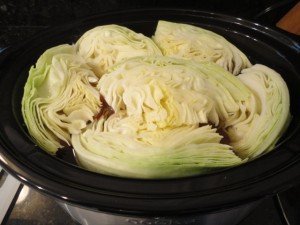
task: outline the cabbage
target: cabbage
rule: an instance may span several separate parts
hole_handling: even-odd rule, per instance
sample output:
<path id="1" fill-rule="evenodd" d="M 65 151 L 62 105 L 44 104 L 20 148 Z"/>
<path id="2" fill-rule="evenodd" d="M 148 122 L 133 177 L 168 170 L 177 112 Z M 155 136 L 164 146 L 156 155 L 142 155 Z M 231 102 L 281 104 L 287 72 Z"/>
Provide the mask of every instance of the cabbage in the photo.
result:
<path id="1" fill-rule="evenodd" d="M 74 46 L 66 45 L 61 45 L 56 47 L 49 49 L 41 55 L 36 64 L 36 66 L 32 66 L 29 72 L 29 76 L 24 89 L 24 93 L 22 101 L 22 113 L 29 132 L 39 145 L 50 153 L 55 153 L 58 148 L 66 144 L 70 144 L 70 135 L 80 133 L 81 129 L 85 128 L 87 123 L 94 120 L 93 117 L 100 109 L 99 93 L 93 85 L 99 80 L 81 57 L 76 55 Z"/>
<path id="2" fill-rule="evenodd" d="M 230 144 L 238 155 L 243 158 L 254 158 L 273 149 L 276 143 L 288 126 L 290 119 L 289 109 L 290 105 L 289 92 L 286 84 L 280 75 L 273 70 L 263 65 L 257 64 L 248 69 L 244 69 L 238 77 L 253 93 L 252 101 L 245 104 L 243 108 L 241 108 L 241 116 L 236 120 L 228 121 L 226 125 L 228 134 L 231 140 Z"/>
<path id="3" fill-rule="evenodd" d="M 251 66 L 250 62 L 244 54 L 237 48 L 221 36 L 213 32 L 194 26 L 185 24 L 175 23 L 164 21 L 159 21 L 153 39 L 162 51 L 163 55 L 177 58 L 190 59 L 200 62 L 210 61 L 216 63 L 235 75 L 239 74 L 242 69 Z"/>
<path id="4" fill-rule="evenodd" d="M 229 145 L 220 143 L 222 136 L 208 123 L 219 124 L 219 120 L 239 112 L 239 102 L 248 100 L 252 93 L 235 77 L 214 63 L 198 63 L 164 57 L 141 57 L 128 60 L 113 67 L 99 81 L 97 87 L 107 103 L 113 110 L 114 114 L 96 121 L 80 134 L 72 135 L 72 144 L 81 165 L 90 170 L 102 173 L 118 176 L 142 178 L 153 178 L 180 177 L 203 173 L 213 168 L 219 168 L 241 164 L 241 159 L 234 154 Z"/>
<path id="5" fill-rule="evenodd" d="M 84 167 L 92 171 L 104 174 L 124 177 L 149 179 L 150 178 L 171 178 L 189 176 L 208 172 L 213 169 L 237 165 L 242 163 L 241 159 L 235 155 L 228 145 L 219 144 L 222 137 L 213 129 L 209 125 L 201 127 L 196 126 L 186 126 L 153 131 L 142 131 L 135 134 L 124 134 L 117 132 L 104 132 L 105 120 L 100 120 L 92 125 L 93 126 L 82 133 L 77 135 L 72 135 L 72 143 L 75 150 L 78 161 Z"/>
<path id="6" fill-rule="evenodd" d="M 94 28 L 88 31 L 77 41 L 76 46 L 77 53 L 83 57 L 93 69 L 94 71 L 99 77 L 106 72 L 108 68 L 116 63 L 120 62 L 126 59 L 140 56 L 163 55 L 159 49 L 151 39 L 139 33 L 136 33 L 128 28 L 116 25 L 106 25 Z"/>
<path id="7" fill-rule="evenodd" d="M 144 122 L 140 126 L 147 126 L 147 129 L 158 127 L 189 125 L 211 122 L 216 125 L 219 125 L 220 120 L 226 120 L 226 118 L 239 112 L 239 105 L 241 101 L 245 101 L 250 98 L 251 94 L 249 90 L 243 83 L 219 66 L 213 63 L 207 62 L 202 64 L 178 59 L 174 59 L 166 57 L 140 57 L 125 62 L 110 68 L 110 73 L 104 75 L 100 80 L 97 87 L 109 105 L 118 113 L 126 108 L 126 115 L 133 117 L 136 122 L 138 117 L 143 118 Z"/>
<path id="8" fill-rule="evenodd" d="M 272 150 L 277 142 L 288 126 L 291 117 L 289 111 L 290 103 L 287 85 L 278 73 L 267 67 L 259 64 L 252 66 L 244 54 L 222 37 L 212 32 L 189 25 L 159 21 L 154 38 L 164 55 L 151 39 L 120 26 L 112 25 L 97 27 L 85 33 L 75 45 L 60 45 L 47 50 L 40 57 L 35 66 L 31 66 L 22 101 L 22 114 L 29 132 L 40 147 L 54 155 L 58 149 L 68 145 L 73 147 L 79 164 L 89 170 L 109 175 L 133 178 L 173 178 L 190 176 L 206 173 L 227 167 L 239 165 Z"/>

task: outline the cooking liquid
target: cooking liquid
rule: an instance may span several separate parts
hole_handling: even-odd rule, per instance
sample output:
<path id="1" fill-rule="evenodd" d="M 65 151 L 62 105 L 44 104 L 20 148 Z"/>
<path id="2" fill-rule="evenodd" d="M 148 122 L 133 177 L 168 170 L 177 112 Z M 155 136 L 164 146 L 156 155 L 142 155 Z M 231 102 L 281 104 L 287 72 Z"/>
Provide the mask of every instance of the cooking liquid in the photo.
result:
<path id="1" fill-rule="evenodd" d="M 98 120 L 102 117 L 104 117 L 106 119 L 110 116 L 115 113 L 114 109 L 109 105 L 108 104 L 105 99 L 103 95 L 100 95 L 100 101 L 102 104 L 102 105 L 98 114 L 94 116 L 95 121 L 96 120 Z"/>
<path id="2" fill-rule="evenodd" d="M 74 165 L 78 165 L 78 161 L 77 163 L 75 152 L 72 146 L 62 141 L 61 142 L 60 144 L 64 147 L 58 148 L 58 149 L 55 156 L 58 158 L 67 162 Z M 100 101 L 102 104 L 102 105 L 98 114 L 97 113 L 94 117 L 95 120 L 99 120 L 102 116 L 103 117 L 106 119 L 110 116 L 115 113 L 112 107 L 108 105 L 108 104 L 105 100 L 104 96 L 100 95 Z"/>
<path id="3" fill-rule="evenodd" d="M 73 147 L 68 145 L 65 143 L 64 147 L 60 148 L 58 148 L 58 149 L 55 156 L 60 159 L 66 162 L 74 165 L 78 165 Z"/>
<path id="4" fill-rule="evenodd" d="M 215 131 L 222 136 L 223 136 L 223 137 L 220 142 L 222 144 L 230 145 L 230 139 L 228 135 L 222 128 L 223 127 L 217 126 L 213 125 L 215 124 L 209 123 L 199 123 L 199 127 L 209 125 L 211 125 L 213 129 L 214 128 L 218 129 Z"/>

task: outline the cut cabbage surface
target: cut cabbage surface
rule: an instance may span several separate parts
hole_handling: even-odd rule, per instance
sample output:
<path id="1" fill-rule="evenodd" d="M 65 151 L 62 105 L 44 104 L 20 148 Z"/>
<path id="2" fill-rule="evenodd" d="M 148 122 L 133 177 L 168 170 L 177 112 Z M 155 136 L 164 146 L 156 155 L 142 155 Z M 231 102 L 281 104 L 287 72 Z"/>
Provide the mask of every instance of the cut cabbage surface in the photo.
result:
<path id="1" fill-rule="evenodd" d="M 147 130 L 159 128 L 164 128 L 169 126 L 176 127 L 184 125 L 194 125 L 200 123 L 212 123 L 217 126 L 223 121 L 239 113 L 240 109 L 240 102 L 249 100 L 251 96 L 250 90 L 238 79 L 216 64 L 208 62 L 200 63 L 166 57 L 141 57 L 132 59 L 111 68 L 109 73 L 104 75 L 100 80 L 97 87 L 105 98 L 106 102 L 111 106 L 116 113 L 121 113 L 126 112 L 126 115 L 136 122 L 138 118 L 142 118 L 143 122 L 140 126 L 146 126 Z"/>
<path id="2" fill-rule="evenodd" d="M 103 26 L 99 26 L 92 29 L 83 34 L 76 44 L 77 53 L 83 57 L 93 69 L 97 76 L 100 77 L 106 72 L 108 68 L 117 63 L 133 57 L 143 56 L 162 55 L 161 51 L 151 39 L 147 37 L 140 33 L 137 33 L 125 27 L 117 25 L 105 25 Z"/>
<path id="3" fill-rule="evenodd" d="M 243 161 L 233 153 L 229 145 L 220 143 L 222 136 L 210 125 L 198 125 L 212 123 L 217 126 L 224 119 L 239 112 L 239 102 L 245 101 L 251 97 L 251 93 L 241 81 L 214 63 L 206 63 L 200 64 L 192 62 L 165 57 L 143 57 L 128 60 L 111 68 L 109 73 L 103 75 L 97 86 L 108 105 L 114 110 L 114 114 L 91 125 L 83 133 L 72 136 L 72 144 L 80 163 L 85 167 L 93 171 L 118 176 L 141 178 L 154 178 L 181 177 L 203 173 L 212 168 L 222 168 L 239 164 Z"/>
<path id="4" fill-rule="evenodd" d="M 238 155 L 243 158 L 254 158 L 273 149 L 277 141 L 282 135 L 289 124 L 291 117 L 289 111 L 290 106 L 289 91 L 285 82 L 279 74 L 273 70 L 263 65 L 257 64 L 250 68 L 244 69 L 238 78 L 241 81 L 251 90 L 254 96 L 252 103 L 248 106 L 237 120 L 234 120 L 227 123 L 227 130 L 231 140 L 230 144 Z"/>
<path id="5" fill-rule="evenodd" d="M 278 73 L 263 65 L 257 64 L 253 66 L 242 52 L 221 36 L 209 31 L 190 25 L 160 21 L 153 38 L 159 47 L 149 38 L 123 27 L 116 25 L 100 26 L 88 31 L 77 41 L 76 45 L 61 45 L 49 49 L 42 54 L 35 65 L 31 67 L 24 91 L 22 102 L 22 114 L 29 132 L 39 146 L 51 154 L 55 154 L 57 150 L 66 146 L 72 146 L 79 164 L 90 171 L 121 177 L 147 179 L 160 179 L 184 177 L 208 173 L 217 170 L 242 164 L 274 149 L 275 145 L 286 129 L 291 118 L 289 111 L 290 104 L 289 93 L 286 83 Z"/>
<path id="6" fill-rule="evenodd" d="M 103 120 L 99 120 L 91 127 L 81 134 L 76 135 L 72 135 L 72 144 L 75 150 L 79 163 L 84 167 L 92 171 L 104 174 L 123 177 L 147 179 L 152 178 L 173 178 L 189 176 L 206 173 L 216 169 L 242 164 L 242 160 L 234 154 L 228 145 L 219 143 L 222 137 L 213 129 L 209 125 L 201 127 L 195 126 L 184 126 L 176 128 L 158 129 L 155 131 L 149 131 L 145 130 L 132 134 L 105 131 L 106 122 Z"/>
<path id="7" fill-rule="evenodd" d="M 94 121 L 93 117 L 99 110 L 100 104 L 99 97 L 99 93 L 96 89 L 93 84 L 97 83 L 98 77 L 93 73 L 91 69 L 86 63 L 83 58 L 75 54 L 74 46 L 68 45 L 61 45 L 50 49 L 43 53 L 37 62 L 35 66 L 32 66 L 29 72 L 29 76 L 25 86 L 22 102 L 22 113 L 29 132 L 40 146 L 51 153 L 55 153 L 57 149 L 65 144 L 70 144 L 70 138 L 71 134 L 77 134 L 81 132 L 81 129 L 85 128 L 88 121 Z"/>
<path id="8" fill-rule="evenodd" d="M 184 59 L 191 59 L 200 62 L 204 62 L 208 61 L 216 63 L 235 75 L 239 74 L 241 70 L 250 66 L 251 64 L 247 57 L 239 49 L 229 42 L 223 37 L 211 31 L 191 25 L 164 21 L 159 21 L 153 39 L 162 51 L 164 55 Z"/>

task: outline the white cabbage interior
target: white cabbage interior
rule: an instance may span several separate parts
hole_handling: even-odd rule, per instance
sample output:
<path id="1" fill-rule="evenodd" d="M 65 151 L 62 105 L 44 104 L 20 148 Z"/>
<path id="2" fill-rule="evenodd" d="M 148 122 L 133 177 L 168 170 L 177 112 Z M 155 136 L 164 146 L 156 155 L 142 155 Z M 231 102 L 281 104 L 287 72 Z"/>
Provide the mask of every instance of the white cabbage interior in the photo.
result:
<path id="1" fill-rule="evenodd" d="M 228 133 L 231 138 L 231 144 L 241 158 L 246 158 L 244 157 L 253 158 L 258 156 L 273 149 L 278 140 L 284 132 L 288 125 L 291 117 L 289 111 L 290 106 L 289 91 L 287 85 L 279 74 L 273 70 L 263 65 L 257 64 L 252 67 L 244 70 L 242 72 L 238 77 L 252 92 L 255 97 L 252 107 L 248 107 L 245 118 L 237 122 L 231 124 L 227 129 Z"/>
<path id="2" fill-rule="evenodd" d="M 151 39 L 147 37 L 140 33 L 137 33 L 125 27 L 117 25 L 104 25 L 92 29 L 83 34 L 76 44 L 77 53 L 83 57 L 93 69 L 97 76 L 100 77 L 107 71 L 107 69 L 116 63 L 123 61 L 130 58 L 141 56 L 162 55 L 161 51 Z"/>
<path id="3" fill-rule="evenodd" d="M 216 63 L 235 75 L 239 74 L 242 69 L 251 66 L 251 64 L 247 57 L 242 52 L 223 37 L 213 32 L 192 25 L 163 21 L 159 21 L 153 39 L 162 51 L 165 56 L 168 56 L 183 59 L 191 59 L 200 62 L 206 62 L 208 61 Z"/>
<path id="4" fill-rule="evenodd" d="M 251 93 L 241 82 L 216 64 L 209 63 L 201 64 L 164 57 L 143 57 L 129 60 L 110 69 L 110 72 L 102 76 L 97 86 L 101 94 L 114 111 L 114 115 L 100 122 L 96 121 L 88 127 L 84 133 L 72 136 L 72 144 L 81 164 L 94 171 L 119 176 L 145 178 L 155 178 L 178 177 L 202 173 L 208 169 L 240 164 L 242 160 L 234 154 L 229 145 L 220 144 L 222 137 L 210 126 L 199 126 L 199 124 L 212 123 L 219 126 L 220 121 L 239 113 L 239 103 L 250 99 Z M 162 166 L 171 168 L 162 171 Z"/>
<path id="5" fill-rule="evenodd" d="M 121 26 L 111 25 L 97 27 L 85 33 L 74 46 L 62 45 L 47 50 L 30 70 L 22 101 L 22 111 L 25 123 L 31 135 L 42 148 L 53 154 L 64 145 L 72 145 L 80 165 L 92 171 L 117 176 L 136 178 L 170 178 L 190 176 L 209 172 L 221 168 L 238 165 L 273 149 L 276 143 L 287 127 L 290 120 L 289 108 L 290 103 L 287 85 L 278 73 L 267 67 L 259 64 L 252 66 L 246 56 L 222 37 L 212 32 L 189 25 L 160 21 L 155 34 L 154 39 L 163 52 L 164 56 L 152 40 Z M 103 113 L 108 105 L 110 113 Z M 226 144 L 221 141 L 228 138 Z"/>
<path id="6" fill-rule="evenodd" d="M 22 113 L 30 134 L 35 138 L 39 145 L 54 154 L 60 146 L 61 148 L 63 143 L 70 144 L 70 138 L 71 134 L 76 134 L 80 133 L 82 129 L 86 127 L 88 121 L 93 121 L 93 117 L 99 110 L 100 106 L 99 97 L 99 93 L 96 89 L 90 82 L 97 82 L 98 79 L 83 59 L 79 56 L 75 54 L 74 46 L 66 45 L 62 45 L 47 50 L 38 61 L 35 66 L 30 69 L 29 76 L 24 91 L 24 96 L 22 102 Z"/>

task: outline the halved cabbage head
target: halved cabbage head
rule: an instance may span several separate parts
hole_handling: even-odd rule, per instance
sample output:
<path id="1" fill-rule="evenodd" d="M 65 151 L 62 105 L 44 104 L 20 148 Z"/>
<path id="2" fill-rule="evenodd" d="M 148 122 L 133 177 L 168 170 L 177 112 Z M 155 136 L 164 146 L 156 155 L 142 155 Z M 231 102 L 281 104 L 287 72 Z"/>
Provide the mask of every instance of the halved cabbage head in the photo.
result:
<path id="1" fill-rule="evenodd" d="M 123 177 L 149 179 L 150 178 L 170 178 L 190 176 L 209 172 L 214 169 L 242 164 L 242 160 L 238 157 L 230 150 L 230 146 L 219 143 L 222 137 L 213 129 L 209 125 L 201 127 L 197 125 L 191 126 L 185 126 L 174 128 L 158 129 L 155 131 L 149 131 L 143 130 L 133 134 L 124 134 L 120 132 L 111 132 L 105 131 L 105 121 L 101 119 L 88 129 L 81 134 L 72 135 L 72 144 L 75 150 L 77 158 L 82 166 L 92 171 L 104 174 Z"/>
<path id="2" fill-rule="evenodd" d="M 239 113 L 240 102 L 249 100 L 252 92 L 238 79 L 216 64 L 208 62 L 202 63 L 190 62 L 186 60 L 164 57 L 141 57 L 132 59 L 111 68 L 109 73 L 104 75 L 99 81 L 98 88 L 108 104 L 117 113 L 122 112 L 125 108 L 127 116 L 134 117 L 134 121 L 137 121 L 136 117 L 143 118 L 144 122 L 140 126 L 145 126 L 149 130 L 159 128 L 164 128 L 170 126 L 176 127 L 184 125 L 194 125 L 200 123 L 212 123 L 218 126 L 220 121 L 227 120 L 228 117 Z"/>
<path id="3" fill-rule="evenodd" d="M 241 108 L 241 113 L 240 117 L 231 121 L 227 121 L 226 128 L 231 140 L 230 144 L 238 155 L 243 158 L 254 158 L 273 149 L 276 143 L 283 133 L 289 124 L 290 119 L 290 115 L 289 111 L 290 105 L 289 93 L 288 88 L 285 82 L 279 74 L 273 70 L 263 65 L 258 64 L 243 70 L 238 79 L 246 85 L 252 92 L 254 96 L 251 102 Z"/>
<path id="4" fill-rule="evenodd" d="M 74 46 L 66 45 L 61 45 L 52 48 L 43 53 L 37 62 L 35 68 L 33 65 L 29 72 L 29 76 L 25 86 L 22 102 L 22 113 L 29 132 L 39 145 L 50 153 L 55 153 L 59 147 L 62 147 L 62 143 L 66 144 L 70 144 L 70 138 L 71 134 L 79 134 L 89 121 L 93 121 L 93 117 L 99 110 L 100 104 L 99 97 L 99 93 L 96 89 L 93 84 L 97 83 L 98 79 L 89 67 L 81 57 L 75 54 Z"/>
<path id="5" fill-rule="evenodd" d="M 242 69 L 251 66 L 251 64 L 247 57 L 237 48 L 223 37 L 213 32 L 194 26 L 186 24 L 168 22 L 166 21 L 159 21 L 153 39 L 162 51 L 165 56 L 187 59 L 191 59 L 200 62 L 210 61 L 218 64 L 228 71 L 235 75 L 239 74 Z"/>
<path id="6" fill-rule="evenodd" d="M 30 134 L 42 148 L 53 154 L 64 145 L 72 145 L 79 163 L 88 170 L 110 175 L 134 178 L 170 178 L 190 176 L 204 173 L 221 168 L 238 165 L 271 150 L 287 127 L 290 118 L 289 109 L 290 102 L 288 89 L 284 81 L 278 73 L 263 65 L 252 66 L 244 54 L 222 37 L 212 32 L 189 25 L 160 21 L 155 34 L 154 39 L 166 56 L 162 56 L 161 52 L 151 39 L 120 26 L 112 25 L 97 27 L 85 33 L 74 46 L 62 45 L 47 50 L 30 70 L 22 101 L 22 114 Z"/>
<path id="7" fill-rule="evenodd" d="M 99 26 L 90 30 L 83 34 L 76 44 L 76 49 L 78 54 L 82 56 L 88 63 L 92 68 L 98 77 L 101 77 L 107 70 L 111 66 L 126 59 L 127 59 L 139 56 L 143 56 L 162 55 L 160 50 L 151 39 L 147 37 L 140 33 L 136 33 L 128 28 L 116 25 L 106 25 L 102 26 Z"/>
<path id="8" fill-rule="evenodd" d="M 234 154 L 229 145 L 220 143 L 222 136 L 209 123 L 219 125 L 221 120 L 239 112 L 239 102 L 246 101 L 251 97 L 251 93 L 241 81 L 214 63 L 198 63 L 164 57 L 148 57 L 131 59 L 110 69 L 110 72 L 102 76 L 97 86 L 108 105 L 113 108 L 114 114 L 106 118 L 102 118 L 92 124 L 82 133 L 72 135 L 72 144 L 80 163 L 89 170 L 117 176 L 141 178 L 162 178 L 181 177 L 204 173 L 214 168 L 220 168 L 241 164 L 242 160 Z"/>

